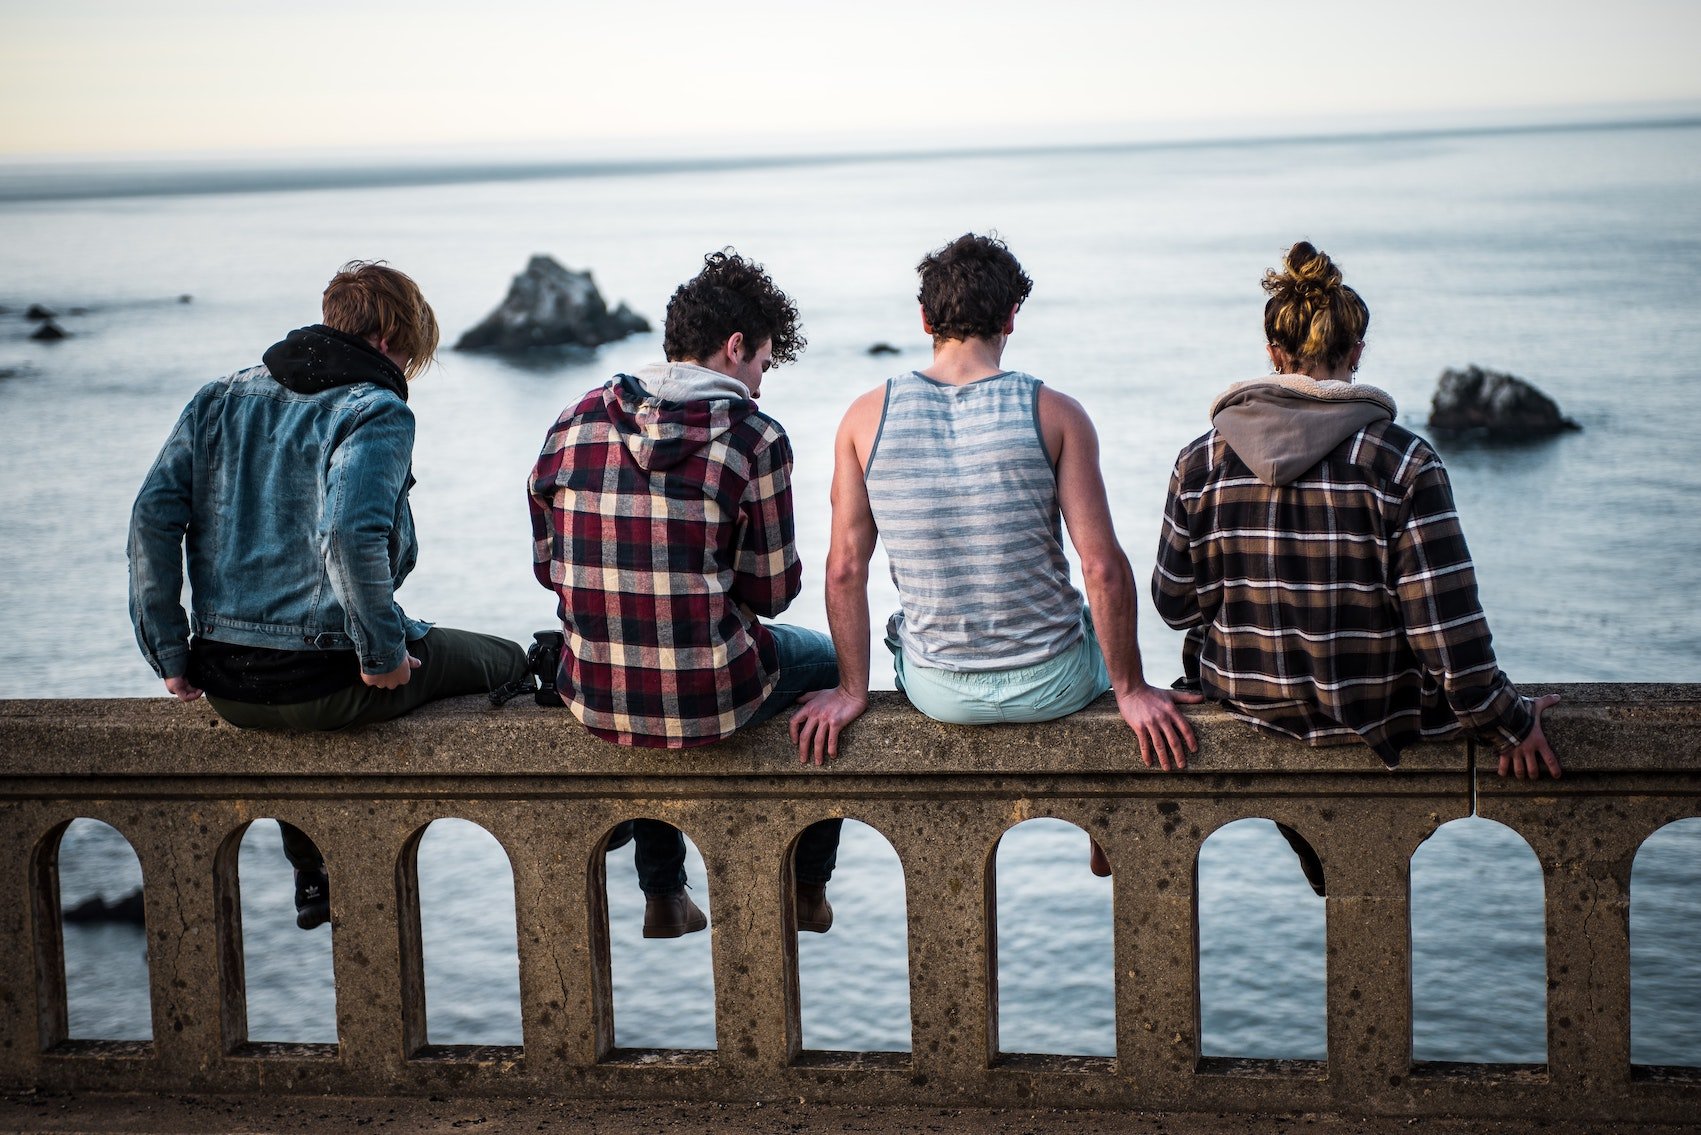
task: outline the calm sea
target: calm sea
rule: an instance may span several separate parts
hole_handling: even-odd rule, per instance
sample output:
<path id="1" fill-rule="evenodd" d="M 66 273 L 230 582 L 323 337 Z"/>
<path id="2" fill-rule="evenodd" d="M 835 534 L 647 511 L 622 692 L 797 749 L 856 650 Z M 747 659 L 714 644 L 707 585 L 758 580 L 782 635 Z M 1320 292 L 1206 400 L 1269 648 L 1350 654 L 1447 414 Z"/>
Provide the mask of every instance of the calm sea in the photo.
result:
<path id="1" fill-rule="evenodd" d="M 998 230 L 1037 281 L 1005 359 L 1080 399 L 1098 422 L 1117 527 L 1142 580 L 1149 573 L 1167 472 L 1178 448 L 1203 430 L 1210 397 L 1230 382 L 1263 374 L 1260 274 L 1301 236 L 1335 255 L 1374 313 L 1361 378 L 1389 390 L 1420 432 L 1439 371 L 1473 362 L 1533 379 L 1586 428 L 1548 443 L 1514 449 L 1444 444 L 1502 662 L 1516 681 L 1701 681 L 1698 375 L 1701 371 L 1701 126 L 1152 147 L 386 187 L 20 200 L 23 175 L 0 166 L 0 582 L 0 697 L 155 696 L 160 687 L 135 650 L 125 610 L 124 529 L 133 492 L 184 401 L 206 380 L 250 363 L 287 329 L 317 321 L 317 294 L 342 260 L 381 256 L 419 279 L 451 340 L 485 314 L 535 251 L 593 271 L 604 292 L 658 321 L 670 292 L 711 249 L 730 244 L 763 261 L 804 313 L 811 349 L 766 384 L 763 404 L 793 435 L 806 590 L 787 617 L 821 629 L 831 435 L 854 395 L 929 357 L 915 310 L 913 264 L 927 250 L 966 230 Z M 565 402 L 660 353 L 655 335 L 574 357 L 515 362 L 450 353 L 414 386 L 421 565 L 400 596 L 413 615 L 526 640 L 553 619 L 552 598 L 532 581 L 522 484 L 545 431 Z M 1475 819 L 1446 826 L 1413 862 L 1417 1055 L 1437 1059 L 1541 1061 L 1544 1047 L 1540 872 L 1528 848 L 1504 827 Z M 1272 826 L 1251 820 L 1215 835 L 1201 857 L 1205 1048 L 1212 1054 L 1323 1055 L 1323 912 Z M 1004 1050 L 1107 1053 L 1113 1046 L 1108 885 L 1085 872 L 1085 836 L 1063 824 L 1035 820 L 1006 836 L 997 861 Z M 800 942 L 806 1045 L 827 1048 L 906 1048 L 908 1015 L 898 862 L 879 834 L 852 824 L 833 887 L 838 925 Z M 509 876 L 495 841 L 469 823 L 435 824 L 421 851 L 431 1038 L 438 1043 L 519 1041 L 512 911 L 480 900 Z M 1635 1060 L 1701 1064 L 1701 819 L 1668 827 L 1637 858 L 1632 914 Z M 251 1034 L 258 1039 L 334 1039 L 328 930 L 297 932 L 274 827 L 255 824 L 242 857 Z M 629 857 L 609 861 L 619 1044 L 712 1046 L 708 935 L 646 943 Z M 67 930 L 75 1036 L 147 1036 L 143 940 L 136 930 Z M 66 902 L 136 886 L 134 859 L 111 829 L 79 823 L 63 855 Z M 1179 641 L 1143 605 L 1140 640 L 1154 680 L 1173 677 Z M 65 313 L 66 342 L 31 343 L 21 309 L 36 301 Z M 896 596 L 877 564 L 874 610 L 893 608 Z M 867 356 L 876 340 L 902 348 L 897 360 Z"/>

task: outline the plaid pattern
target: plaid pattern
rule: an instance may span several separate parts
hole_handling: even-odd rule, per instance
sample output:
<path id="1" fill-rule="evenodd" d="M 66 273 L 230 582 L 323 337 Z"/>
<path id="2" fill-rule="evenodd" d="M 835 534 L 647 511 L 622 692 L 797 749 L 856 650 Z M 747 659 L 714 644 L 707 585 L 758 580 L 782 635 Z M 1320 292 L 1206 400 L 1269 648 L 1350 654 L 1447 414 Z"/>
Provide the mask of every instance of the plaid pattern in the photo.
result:
<path id="1" fill-rule="evenodd" d="M 1172 628 L 1189 630 L 1183 661 L 1206 693 L 1255 726 L 1320 745 L 1363 738 L 1389 766 L 1397 765 L 1401 749 L 1421 739 L 1473 733 L 1500 745 L 1520 741 L 1534 724 L 1530 709 L 1498 667 L 1445 468 L 1427 442 L 1387 420 L 1360 429 L 1292 484 L 1275 488 L 1257 479 L 1214 429 L 1182 450 L 1172 476 L 1152 589 L 1158 612 Z"/>
<path id="2" fill-rule="evenodd" d="M 559 595 L 565 642 L 558 682 L 565 702 L 594 735 L 619 744 L 679 749 L 711 743 L 731 733 L 758 709 L 775 685 L 778 667 L 776 647 L 757 617 L 778 615 L 798 594 L 802 571 L 795 552 L 790 480 L 792 453 L 783 429 L 746 402 L 727 399 L 623 406 L 624 376 L 567 409 L 550 431 L 529 483 L 536 577 Z M 623 420 L 636 409 L 638 416 L 668 414 L 679 430 L 664 446 L 644 451 Z"/>

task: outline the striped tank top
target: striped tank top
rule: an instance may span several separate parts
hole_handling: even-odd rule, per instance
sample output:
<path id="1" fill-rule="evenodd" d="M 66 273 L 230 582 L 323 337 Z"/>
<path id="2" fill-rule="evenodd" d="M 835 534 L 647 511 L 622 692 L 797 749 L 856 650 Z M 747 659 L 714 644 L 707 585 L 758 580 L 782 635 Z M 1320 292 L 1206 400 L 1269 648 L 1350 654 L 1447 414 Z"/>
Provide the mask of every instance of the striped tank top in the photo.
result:
<path id="1" fill-rule="evenodd" d="M 873 515 L 887 552 L 903 611 L 892 622 L 908 661 L 948 671 L 1008 670 L 1047 661 L 1081 638 L 1083 599 L 1070 582 L 1062 539 L 1055 473 L 1040 432 L 1037 413 L 1039 380 L 1021 372 L 1006 372 L 959 387 L 940 383 L 913 372 L 888 380 L 881 423 L 864 474 Z"/>

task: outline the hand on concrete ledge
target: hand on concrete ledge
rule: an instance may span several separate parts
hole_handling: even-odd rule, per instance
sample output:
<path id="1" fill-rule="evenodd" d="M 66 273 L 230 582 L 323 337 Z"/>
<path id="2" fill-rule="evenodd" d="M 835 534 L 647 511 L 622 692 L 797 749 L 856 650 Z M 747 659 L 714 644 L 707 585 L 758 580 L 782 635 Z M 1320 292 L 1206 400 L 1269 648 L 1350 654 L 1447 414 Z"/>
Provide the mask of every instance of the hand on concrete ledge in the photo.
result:
<path id="1" fill-rule="evenodd" d="M 1543 711 L 1561 700 L 1560 694 L 1548 694 L 1533 700 L 1534 723 L 1531 731 L 1521 743 L 1499 750 L 1498 775 L 1506 777 L 1509 771 L 1519 779 L 1539 779 L 1542 765 L 1545 765 L 1550 776 L 1557 779 L 1561 776 L 1561 767 L 1556 755 L 1546 741 L 1541 721 Z"/>
<path id="2" fill-rule="evenodd" d="M 1166 771 L 1185 769 L 1187 753 L 1195 751 L 1197 746 L 1192 727 L 1176 708 L 1176 704 L 1192 704 L 1204 701 L 1203 694 L 1159 689 L 1142 682 L 1128 693 L 1115 695 L 1119 710 L 1124 720 L 1137 735 L 1143 762 L 1151 768 L 1155 752 L 1158 765 Z"/>
<path id="3" fill-rule="evenodd" d="M 869 706 L 866 694 L 859 697 L 840 688 L 803 693 L 798 703 L 802 707 L 791 719 L 789 727 L 791 739 L 798 745 L 800 763 L 821 766 L 838 755 L 838 741 L 841 731 L 865 712 Z"/>

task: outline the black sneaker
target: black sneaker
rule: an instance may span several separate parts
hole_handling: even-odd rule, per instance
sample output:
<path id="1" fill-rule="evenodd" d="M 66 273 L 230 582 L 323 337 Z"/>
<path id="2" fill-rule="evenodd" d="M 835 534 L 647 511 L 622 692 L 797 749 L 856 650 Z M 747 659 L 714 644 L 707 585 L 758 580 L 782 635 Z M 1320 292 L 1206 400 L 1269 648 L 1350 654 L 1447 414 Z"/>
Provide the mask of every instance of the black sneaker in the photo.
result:
<path id="1" fill-rule="evenodd" d="M 295 903 L 298 927 L 305 930 L 313 929 L 329 921 L 330 916 L 328 875 L 324 866 L 311 869 L 297 869 L 295 873 Z"/>

